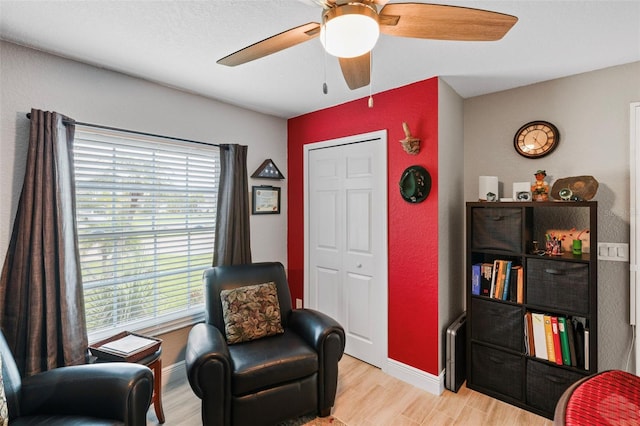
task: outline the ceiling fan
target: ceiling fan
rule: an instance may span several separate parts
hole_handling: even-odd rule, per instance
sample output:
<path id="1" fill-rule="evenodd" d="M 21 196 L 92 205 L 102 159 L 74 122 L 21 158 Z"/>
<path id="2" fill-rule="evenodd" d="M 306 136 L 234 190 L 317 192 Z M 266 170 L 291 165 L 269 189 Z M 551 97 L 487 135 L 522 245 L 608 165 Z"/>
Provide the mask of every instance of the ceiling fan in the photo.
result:
<path id="1" fill-rule="evenodd" d="M 338 57 L 342 72 L 349 88 L 353 90 L 370 84 L 371 53 L 380 33 L 393 36 L 428 39 L 460 41 L 493 41 L 501 39 L 513 26 L 517 21 L 517 17 L 501 13 L 471 8 L 445 5 L 418 3 L 397 3 L 387 4 L 389 0 L 307 0 L 323 7 L 321 23 L 311 22 L 288 30 L 248 46 L 218 60 L 218 64 L 234 66 L 255 60 L 318 37 L 328 54 Z"/>

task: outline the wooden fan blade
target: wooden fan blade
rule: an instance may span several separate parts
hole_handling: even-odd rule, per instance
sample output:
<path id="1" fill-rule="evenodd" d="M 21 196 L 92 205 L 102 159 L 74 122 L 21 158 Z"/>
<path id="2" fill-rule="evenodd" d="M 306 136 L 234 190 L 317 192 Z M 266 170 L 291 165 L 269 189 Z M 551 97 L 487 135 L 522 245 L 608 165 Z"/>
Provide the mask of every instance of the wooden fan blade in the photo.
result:
<path id="1" fill-rule="evenodd" d="M 310 0 L 313 2 L 327 9 L 340 5 L 349 4 L 347 3 L 355 2 L 368 3 L 372 3 L 381 8 L 390 0 Z"/>
<path id="2" fill-rule="evenodd" d="M 331 7 L 339 5 L 342 5 L 354 2 L 369 3 L 373 3 L 377 5 L 382 6 L 390 0 L 310 0 L 316 3 L 323 3 Z"/>
<path id="3" fill-rule="evenodd" d="M 249 62 L 253 60 L 261 58 L 312 39 L 318 36 L 320 31 L 320 24 L 315 22 L 311 22 L 283 32 L 258 42 L 218 60 L 217 63 L 228 66 L 235 66 Z"/>
<path id="4" fill-rule="evenodd" d="M 338 58 L 346 82 L 349 88 L 353 90 L 369 85 L 370 81 L 370 65 L 371 55 L 370 52 L 354 58 Z"/>
<path id="5" fill-rule="evenodd" d="M 385 34 L 404 37 L 444 40 L 475 41 L 493 41 L 501 39 L 513 26 L 517 21 L 518 17 L 490 11 L 463 7 L 443 5 L 410 3 L 387 4 L 380 12 L 380 31 Z"/>

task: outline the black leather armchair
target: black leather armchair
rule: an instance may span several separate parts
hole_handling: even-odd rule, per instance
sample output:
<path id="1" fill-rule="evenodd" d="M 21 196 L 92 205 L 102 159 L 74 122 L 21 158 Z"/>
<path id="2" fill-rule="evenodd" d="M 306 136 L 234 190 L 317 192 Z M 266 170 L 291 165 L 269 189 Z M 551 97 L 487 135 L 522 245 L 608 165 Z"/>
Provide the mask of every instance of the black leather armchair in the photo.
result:
<path id="1" fill-rule="evenodd" d="M 0 335 L 0 351 L 2 355 L 2 373 L 11 426 L 29 425 L 66 426 L 116 425 L 137 426 L 146 425 L 146 414 L 151 401 L 153 386 L 153 376 L 150 369 L 139 364 L 117 363 L 92 364 L 57 368 L 22 379 L 4 335 Z"/>
<path id="2" fill-rule="evenodd" d="M 185 357 L 188 379 L 194 392 L 202 401 L 202 425 L 272 425 L 284 420 L 312 413 L 324 417 L 329 415 L 335 400 L 338 374 L 338 362 L 342 356 L 345 344 L 344 330 L 336 321 L 324 314 L 310 309 L 292 309 L 289 289 L 283 265 L 279 263 L 257 263 L 248 265 L 214 267 L 204 272 L 206 315 L 205 323 L 195 325 L 189 334 Z M 220 294 L 222 290 L 264 283 L 273 281 L 276 285 L 284 333 L 232 345 L 227 344 Z"/>

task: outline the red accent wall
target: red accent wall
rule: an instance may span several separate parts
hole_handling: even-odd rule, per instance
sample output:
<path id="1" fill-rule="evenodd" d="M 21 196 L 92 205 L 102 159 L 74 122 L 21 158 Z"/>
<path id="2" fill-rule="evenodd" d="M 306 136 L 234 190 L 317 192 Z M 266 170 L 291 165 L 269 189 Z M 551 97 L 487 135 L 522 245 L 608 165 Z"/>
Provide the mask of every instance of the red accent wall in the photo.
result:
<path id="1" fill-rule="evenodd" d="M 374 107 L 370 109 L 365 98 L 290 119 L 288 126 L 288 269 L 291 290 L 293 299 L 303 297 L 304 238 L 303 197 L 303 148 L 305 144 L 386 129 L 388 141 L 388 245 L 388 288 L 389 310 L 388 314 L 389 358 L 438 376 L 439 337 L 438 324 L 438 160 L 438 78 L 426 80 L 374 95 Z M 414 164 L 422 165 L 430 172 L 432 179 L 431 194 L 420 204 L 409 204 L 400 197 L 398 184 L 403 171 Z M 404 152 L 399 142 L 404 136 L 402 121 L 407 121 L 413 137 L 421 138 L 421 149 L 419 155 L 410 155 Z"/>

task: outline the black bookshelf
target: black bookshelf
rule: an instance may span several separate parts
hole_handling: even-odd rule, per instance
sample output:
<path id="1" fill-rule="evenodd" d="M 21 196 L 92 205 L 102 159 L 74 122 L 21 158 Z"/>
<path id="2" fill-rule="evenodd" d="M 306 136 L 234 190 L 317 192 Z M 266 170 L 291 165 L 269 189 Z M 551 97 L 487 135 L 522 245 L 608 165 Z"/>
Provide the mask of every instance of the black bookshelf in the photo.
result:
<path id="1" fill-rule="evenodd" d="M 467 342 L 467 387 L 543 416 L 552 419 L 557 401 L 563 392 L 574 382 L 597 371 L 597 329 L 597 201 L 581 202 L 469 202 L 466 206 L 466 236 Z M 525 342 L 525 314 L 528 312 L 572 319 L 582 323 L 588 331 L 588 348 L 583 357 L 588 359 L 588 365 L 561 365 L 528 354 Z M 472 294 L 472 265 L 479 263 L 492 263 L 496 259 L 507 260 L 523 268 L 524 288 L 522 303 Z M 570 231 L 573 227 L 576 231 L 588 229 L 589 252 L 575 255 L 568 250 L 559 255 L 534 253 L 535 245 L 544 252 L 547 230 Z"/>

